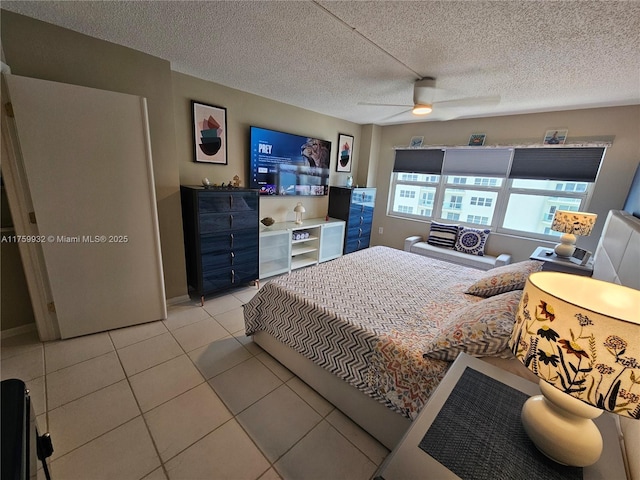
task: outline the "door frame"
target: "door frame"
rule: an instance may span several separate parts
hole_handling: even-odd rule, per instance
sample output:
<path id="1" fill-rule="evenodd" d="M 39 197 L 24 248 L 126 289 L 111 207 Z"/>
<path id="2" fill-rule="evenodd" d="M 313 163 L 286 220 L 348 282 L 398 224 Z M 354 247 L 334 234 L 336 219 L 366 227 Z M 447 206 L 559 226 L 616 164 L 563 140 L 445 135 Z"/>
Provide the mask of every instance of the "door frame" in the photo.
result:
<path id="1" fill-rule="evenodd" d="M 30 222 L 30 214 L 34 211 L 24 170 L 14 119 L 10 116 L 11 108 L 10 97 L 3 73 L 1 78 L 3 95 L 1 113 L 1 126 L 2 160 L 0 164 L 10 210 L 17 235 L 37 237 L 39 233 L 37 224 Z M 37 331 L 41 341 L 49 341 L 61 338 L 51 290 L 41 245 L 35 242 L 19 242 L 18 246 L 21 257 L 34 315 Z"/>

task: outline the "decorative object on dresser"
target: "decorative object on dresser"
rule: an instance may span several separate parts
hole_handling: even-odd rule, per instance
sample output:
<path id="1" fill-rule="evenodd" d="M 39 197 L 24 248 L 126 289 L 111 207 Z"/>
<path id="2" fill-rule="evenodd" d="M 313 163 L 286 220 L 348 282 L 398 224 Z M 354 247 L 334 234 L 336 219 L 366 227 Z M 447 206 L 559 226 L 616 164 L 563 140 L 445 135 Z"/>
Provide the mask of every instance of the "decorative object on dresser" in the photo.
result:
<path id="1" fill-rule="evenodd" d="M 271 217 L 264 217 L 260 222 L 266 227 L 268 227 L 274 224 L 275 222 L 275 220 Z"/>
<path id="2" fill-rule="evenodd" d="M 555 248 L 555 253 L 560 257 L 571 257 L 575 249 L 576 235 L 589 236 L 595 224 L 597 218 L 597 214 L 559 210 L 556 210 L 553 218 L 551 230 L 563 233 L 560 239 L 561 243 L 557 244 Z"/>
<path id="3" fill-rule="evenodd" d="M 298 202 L 296 206 L 294 207 L 295 217 L 295 223 L 299 225 L 303 224 L 302 218 L 302 214 L 306 212 L 306 210 L 302 204 L 301 202 Z"/>
<path id="4" fill-rule="evenodd" d="M 376 188 L 353 188 L 337 187 L 331 186 L 329 192 L 329 197 L 328 216 L 347 221 L 346 227 L 347 231 L 344 246 L 344 254 L 349 253 L 369 247 L 375 201 Z"/>
<path id="5" fill-rule="evenodd" d="M 258 279 L 259 235 L 259 194 L 257 190 L 248 190 L 229 187 L 207 188 L 195 186 L 181 186 L 181 193 L 187 277 L 190 292 L 198 295 L 203 303 L 205 295 L 236 286 L 242 285 Z"/>
<path id="6" fill-rule="evenodd" d="M 585 466 L 595 463 L 601 455 L 603 443 L 601 434 L 591 419 L 596 418 L 605 410 L 623 416 L 640 419 L 640 397 L 637 392 L 640 379 L 640 291 L 620 285 L 584 277 L 553 272 L 538 272 L 531 275 L 526 282 L 509 345 L 516 356 L 527 368 L 540 377 L 539 385 L 542 393 L 527 400 L 522 409 L 522 420 L 525 430 L 538 449 L 550 458 L 564 465 Z"/>

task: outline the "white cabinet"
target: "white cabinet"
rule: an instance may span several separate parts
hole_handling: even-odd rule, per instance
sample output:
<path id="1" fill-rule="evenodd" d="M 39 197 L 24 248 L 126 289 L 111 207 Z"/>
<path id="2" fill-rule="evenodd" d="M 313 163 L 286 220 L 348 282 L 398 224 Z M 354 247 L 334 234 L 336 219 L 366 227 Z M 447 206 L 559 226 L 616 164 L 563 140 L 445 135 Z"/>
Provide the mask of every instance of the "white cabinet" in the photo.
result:
<path id="1" fill-rule="evenodd" d="M 297 269 L 334 259 L 342 255 L 344 239 L 345 221 L 330 218 L 327 220 L 322 218 L 305 220 L 301 225 L 291 222 L 276 223 L 268 227 L 262 227 L 260 234 L 260 263 L 259 277 L 262 279 L 288 272 Z"/>
<path id="2" fill-rule="evenodd" d="M 261 279 L 288 272 L 290 268 L 291 232 L 287 230 L 273 229 L 274 226 L 262 230 L 260 233 L 259 248 L 259 278 Z"/>
<path id="3" fill-rule="evenodd" d="M 345 226 L 346 222 L 340 220 L 336 220 L 322 224 L 322 230 L 320 238 L 319 257 L 319 262 L 323 262 L 337 258 L 342 256 L 345 233 Z"/>

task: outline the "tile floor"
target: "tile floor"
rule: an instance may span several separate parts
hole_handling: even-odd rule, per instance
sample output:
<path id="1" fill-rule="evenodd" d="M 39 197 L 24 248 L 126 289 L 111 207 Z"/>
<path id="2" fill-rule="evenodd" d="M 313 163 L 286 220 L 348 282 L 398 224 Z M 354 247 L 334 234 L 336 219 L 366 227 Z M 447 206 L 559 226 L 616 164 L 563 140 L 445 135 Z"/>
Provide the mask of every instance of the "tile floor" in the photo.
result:
<path id="1" fill-rule="evenodd" d="M 40 343 L 34 333 L 2 339 L 1 378 L 21 378 L 30 389 L 40 431 L 51 432 L 55 451 L 49 462 L 53 479 L 143 479 L 148 480 L 171 479 L 369 479 L 390 452 L 245 336 L 242 307 L 256 292 L 256 288 L 245 288 L 207 300 L 203 308 L 196 302 L 170 307 L 166 320 L 63 341 Z M 45 478 L 40 468 L 38 478 Z"/>

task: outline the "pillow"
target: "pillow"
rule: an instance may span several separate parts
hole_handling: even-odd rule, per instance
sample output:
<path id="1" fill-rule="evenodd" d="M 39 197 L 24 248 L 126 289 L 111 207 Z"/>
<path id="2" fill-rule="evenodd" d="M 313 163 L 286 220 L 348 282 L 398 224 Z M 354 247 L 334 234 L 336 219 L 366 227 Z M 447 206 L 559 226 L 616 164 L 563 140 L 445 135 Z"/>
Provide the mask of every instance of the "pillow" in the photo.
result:
<path id="1" fill-rule="evenodd" d="M 467 289 L 466 293 L 482 297 L 489 297 L 514 290 L 522 290 L 529 275 L 542 269 L 543 262 L 532 260 L 529 260 L 494 268 L 488 271 Z"/>
<path id="2" fill-rule="evenodd" d="M 471 355 L 484 356 L 494 355 L 506 349 L 512 332 L 522 292 L 518 290 L 505 293 L 474 303 L 451 314 L 441 326 L 428 351 L 422 356 L 443 360 L 451 361 L 455 360 L 459 353 L 464 352 Z"/>
<path id="3" fill-rule="evenodd" d="M 453 248 L 456 242 L 458 231 L 458 225 L 447 224 L 432 222 L 430 228 L 429 236 L 426 243 L 436 246 L 448 248 Z"/>
<path id="4" fill-rule="evenodd" d="M 459 226 L 457 238 L 454 246 L 454 250 L 468 254 L 480 256 L 484 256 L 484 250 L 487 239 L 491 231 L 487 229 L 477 229 L 463 226 Z"/>

